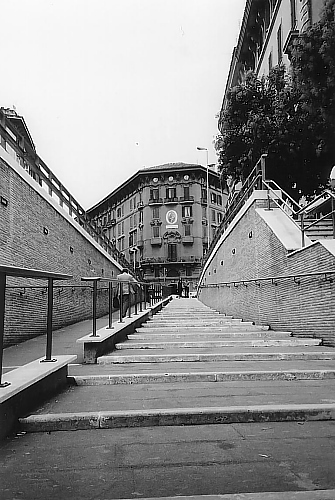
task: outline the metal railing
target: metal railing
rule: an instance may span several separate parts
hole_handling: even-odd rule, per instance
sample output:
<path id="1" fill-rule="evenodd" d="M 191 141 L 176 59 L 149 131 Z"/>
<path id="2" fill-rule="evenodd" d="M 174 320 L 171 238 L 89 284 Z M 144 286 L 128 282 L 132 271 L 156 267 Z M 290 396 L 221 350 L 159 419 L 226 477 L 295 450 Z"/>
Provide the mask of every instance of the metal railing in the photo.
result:
<path id="1" fill-rule="evenodd" d="M 2 383 L 3 350 L 4 340 L 5 303 L 6 287 L 6 281 L 8 276 L 22 278 L 44 279 L 48 280 L 47 293 L 48 300 L 47 305 L 47 331 L 46 352 L 46 356 L 43 362 L 52 362 L 57 360 L 52 359 L 52 330 L 53 308 L 53 284 L 55 280 L 65 280 L 72 279 L 71 275 L 42 271 L 40 270 L 0 265 L 0 388 L 8 386 L 8 382 Z"/>
<path id="2" fill-rule="evenodd" d="M 108 315 L 109 319 L 107 328 L 113 329 L 113 310 L 119 310 L 118 314 L 119 318 L 118 323 L 124 323 L 124 319 L 128 314 L 128 319 L 139 314 L 137 313 L 147 309 L 147 305 L 152 306 L 169 295 L 164 292 L 164 287 L 162 283 L 152 282 L 122 282 L 116 279 L 112 279 L 100 277 L 83 277 L 82 281 L 92 282 L 92 337 L 97 337 L 97 294 L 99 282 L 108 283 L 108 291 L 109 295 L 108 302 Z M 115 296 L 119 302 L 117 308 L 113 304 Z M 129 294 L 124 291 L 129 287 Z M 134 310 L 132 311 L 132 305 Z"/>
<path id="3" fill-rule="evenodd" d="M 246 286 L 253 283 L 259 286 L 261 282 L 271 281 L 272 284 L 276 285 L 278 281 L 284 280 L 293 279 L 296 284 L 300 284 L 299 279 L 309 277 L 313 277 L 324 276 L 325 281 L 333 282 L 335 279 L 327 276 L 335 274 L 335 270 L 325 270 L 327 271 L 322 271 L 307 273 L 297 273 L 289 275 L 284 275 L 263 277 L 259 278 L 237 280 L 222 282 L 206 284 L 200 284 L 198 289 L 205 288 L 210 288 L 231 287 L 229 286 L 237 287 L 238 285 L 242 285 Z"/>
<path id="4" fill-rule="evenodd" d="M 21 133 L 20 134 L 10 121 L 4 112 L 0 110 L 0 146 L 7 151 L 22 168 L 47 192 L 52 199 L 57 198 L 60 206 L 110 255 L 122 265 L 127 268 L 130 265 L 124 256 L 105 235 L 98 226 L 95 221 L 90 219 L 85 210 L 75 199 L 38 155 L 34 149 Z"/>
<path id="5" fill-rule="evenodd" d="M 322 221 L 326 219 L 332 218 L 333 238 L 335 238 L 335 195 L 331 190 L 326 190 L 303 207 L 302 207 L 274 181 L 266 179 L 266 161 L 267 155 L 263 154 L 243 184 L 240 191 L 234 196 L 230 202 L 228 201 L 224 217 L 214 236 L 204 260 L 205 264 L 220 238 L 255 189 L 267 191 L 268 210 L 272 209 L 274 205 L 281 209 L 294 223 L 301 233 L 301 243 L 302 249 L 305 245 L 306 232 L 312 227 L 317 225 Z M 331 200 L 331 211 L 322 217 L 306 225 L 305 221 L 306 215 L 317 200 L 326 197 Z M 278 192 L 280 194 L 278 199 Z"/>

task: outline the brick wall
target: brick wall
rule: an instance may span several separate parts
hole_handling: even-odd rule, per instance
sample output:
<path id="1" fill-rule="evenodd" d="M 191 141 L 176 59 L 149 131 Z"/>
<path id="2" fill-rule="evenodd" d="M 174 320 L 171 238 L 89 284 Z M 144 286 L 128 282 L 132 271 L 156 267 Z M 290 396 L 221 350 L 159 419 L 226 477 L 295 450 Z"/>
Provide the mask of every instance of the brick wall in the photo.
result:
<path id="1" fill-rule="evenodd" d="M 270 280 L 253 283 L 223 285 L 201 289 L 199 297 L 204 303 L 222 312 L 264 325 L 268 325 L 275 330 L 288 330 L 299 336 L 317 336 L 323 338 L 326 345 L 335 345 L 335 275 L 326 277 L 322 276 Z M 220 246 L 204 274 L 202 284 L 212 285 L 224 282 L 237 281 L 275 276 L 285 276 L 335 270 L 335 257 L 319 242 L 298 251 L 289 253 L 271 229 L 255 210 L 258 202 L 254 202 Z"/>
<path id="2" fill-rule="evenodd" d="M 119 267 L 112 258 L 59 207 L 48 200 L 48 194 L 21 169 L 0 158 L 0 194 L 7 202 L 7 206 L 0 204 L 0 263 L 4 265 L 14 265 L 73 275 L 73 280 L 55 283 L 56 287 L 54 299 L 54 327 L 58 328 L 91 317 L 91 289 L 80 280 L 84 276 L 101 276 L 110 277 L 118 275 Z M 47 285 L 45 281 L 15 279 L 7 277 L 5 328 L 5 345 L 32 336 L 45 333 L 46 327 L 46 294 L 44 288 L 35 288 Z M 108 300 L 106 290 L 101 290 L 98 295 L 98 315 L 105 315 L 108 310 Z"/>

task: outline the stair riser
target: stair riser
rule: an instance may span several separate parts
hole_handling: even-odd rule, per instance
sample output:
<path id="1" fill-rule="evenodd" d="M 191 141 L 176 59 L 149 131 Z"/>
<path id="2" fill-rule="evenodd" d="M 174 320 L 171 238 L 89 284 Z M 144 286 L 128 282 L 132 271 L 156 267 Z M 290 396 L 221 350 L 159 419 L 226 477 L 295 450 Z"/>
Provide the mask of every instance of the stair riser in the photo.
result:
<path id="1" fill-rule="evenodd" d="M 321 405 L 310 407 L 303 405 L 296 405 L 291 407 L 251 407 L 211 408 L 168 410 L 145 411 L 139 412 L 110 412 L 71 414 L 60 414 L 37 416 L 32 416 L 25 419 L 20 419 L 20 430 L 29 433 L 63 431 L 109 429 L 132 427 L 175 426 L 244 423 L 261 422 L 330 421 L 335 421 L 335 405 Z"/>
<path id="2" fill-rule="evenodd" d="M 284 381 L 303 380 L 324 380 L 335 379 L 335 371 L 314 371 L 288 371 L 240 372 L 228 372 L 208 373 L 204 372 L 196 373 L 173 373 L 165 374 L 161 373 L 151 374 L 119 375 L 112 375 L 84 377 L 74 377 L 73 383 L 78 386 L 116 385 L 124 385 L 166 383 L 212 382 L 257 381 L 271 381 L 280 380 Z"/>
<path id="3" fill-rule="evenodd" d="M 293 340 L 285 339 L 283 340 L 253 340 L 220 341 L 190 342 L 165 342 L 135 343 L 127 342 L 123 344 L 116 344 L 115 346 L 117 350 L 144 349 L 154 349 L 177 348 L 203 348 L 228 347 L 226 348 L 235 347 L 263 347 L 278 346 L 282 347 L 291 346 L 313 346 L 320 345 L 321 341 L 317 339 Z"/>
<path id="4" fill-rule="evenodd" d="M 142 363 L 158 363 L 181 362 L 203 362 L 232 361 L 276 361 L 313 360 L 335 360 L 335 353 L 321 353 L 323 352 L 307 353 L 302 352 L 300 353 L 244 353 L 240 354 L 236 353 L 226 354 L 193 354 L 195 353 L 176 355 L 124 355 L 103 356 L 97 359 L 97 363 L 102 365 L 115 364 Z"/>
<path id="5" fill-rule="evenodd" d="M 254 338 L 273 339 L 277 340 L 282 339 L 292 339 L 291 333 L 287 332 L 282 333 L 278 332 L 250 331 L 246 331 L 242 332 L 232 332 L 228 333 L 220 332 L 212 332 L 208 333 L 204 332 L 182 333 L 162 333 L 158 332 L 142 334 L 134 334 L 128 335 L 128 340 L 140 340 L 163 341 L 161 342 L 180 339 L 184 339 L 184 341 L 193 340 L 197 340 L 202 341 L 209 340 L 234 339 L 247 339 Z"/>

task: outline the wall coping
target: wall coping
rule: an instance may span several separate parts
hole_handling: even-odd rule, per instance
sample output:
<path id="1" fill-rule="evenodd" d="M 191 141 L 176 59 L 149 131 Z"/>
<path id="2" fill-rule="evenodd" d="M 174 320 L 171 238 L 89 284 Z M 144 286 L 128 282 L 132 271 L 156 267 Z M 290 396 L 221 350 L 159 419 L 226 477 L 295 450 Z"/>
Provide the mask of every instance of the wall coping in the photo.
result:
<path id="1" fill-rule="evenodd" d="M 55 356 L 56 361 L 52 362 L 40 362 L 46 358 L 40 358 L 8 372 L 3 375 L 3 382 L 10 382 L 10 385 L 0 388 L 0 405 L 26 389 L 77 359 L 76 355 L 59 355 Z"/>
<path id="2" fill-rule="evenodd" d="M 77 222 L 51 197 L 49 195 L 46 190 L 37 183 L 9 154 L 6 150 L 0 146 L 0 158 L 13 170 L 33 189 L 68 222 L 91 244 L 106 258 L 116 266 L 120 270 L 124 267 L 120 264 L 99 245 Z"/>
<path id="3" fill-rule="evenodd" d="M 221 236 L 211 253 L 210 257 L 207 261 L 203 269 L 199 278 L 199 284 L 201 283 L 207 270 L 220 246 L 221 246 L 223 242 L 233 230 L 235 227 L 245 214 L 252 204 L 259 200 L 267 200 L 268 191 L 264 190 L 254 190 L 250 197 L 247 200 L 236 215 L 226 230 Z M 276 190 L 270 193 L 271 199 L 276 199 L 281 197 L 281 190 Z M 275 192 L 276 198 L 274 195 Z"/>

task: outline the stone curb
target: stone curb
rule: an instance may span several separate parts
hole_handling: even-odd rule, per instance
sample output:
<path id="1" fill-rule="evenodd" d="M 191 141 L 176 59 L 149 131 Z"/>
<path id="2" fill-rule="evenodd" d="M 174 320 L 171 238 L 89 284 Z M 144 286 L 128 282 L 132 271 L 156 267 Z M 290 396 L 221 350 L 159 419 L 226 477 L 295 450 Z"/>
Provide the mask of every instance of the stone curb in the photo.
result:
<path id="1" fill-rule="evenodd" d="M 216 495 L 181 496 L 153 498 L 143 498 L 140 500 L 335 500 L 335 490 L 314 490 L 312 491 L 297 491 L 275 492 L 245 493 Z M 129 498 L 124 500 L 130 500 Z"/>
<path id="2" fill-rule="evenodd" d="M 126 385 L 141 384 L 164 383 L 193 382 L 216 382 L 239 381 L 265 381 L 284 380 L 288 381 L 299 380 L 323 380 L 335 378 L 335 370 L 292 370 L 288 371 L 255 371 L 233 372 L 203 372 L 181 373 L 150 373 L 118 375 L 98 375 L 67 377 L 73 385 L 83 386 L 112 385 Z"/>
<path id="3" fill-rule="evenodd" d="M 232 353 L 228 354 L 224 353 L 198 354 L 194 353 L 174 354 L 154 354 L 118 355 L 102 356 L 97 359 L 97 363 L 104 365 L 109 364 L 142 363 L 183 362 L 199 362 L 222 361 L 248 361 L 252 360 L 257 361 L 280 360 L 282 361 L 303 360 L 335 360 L 335 349 L 334 352 L 303 352 L 281 353 Z"/>
<path id="4" fill-rule="evenodd" d="M 146 349 L 184 348 L 203 348 L 210 347 L 208 348 L 221 347 L 261 347 L 280 346 L 278 347 L 287 346 L 316 346 L 321 344 L 321 339 L 295 339 L 292 337 L 288 339 L 260 339 L 226 340 L 182 341 L 160 341 L 142 342 L 130 341 L 123 343 L 118 343 L 114 345 L 117 350 Z"/>
<path id="5" fill-rule="evenodd" d="M 55 414 L 33 415 L 19 420 L 21 431 L 32 433 L 41 432 L 106 429 L 138 427 L 169 426 L 222 424 L 263 422 L 326 421 L 335 420 L 335 404 L 320 404 L 318 405 L 266 405 L 239 407 L 225 407 L 191 408 L 144 410 L 123 412 L 117 411 L 65 413 Z"/>

